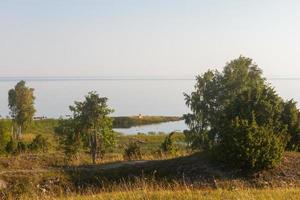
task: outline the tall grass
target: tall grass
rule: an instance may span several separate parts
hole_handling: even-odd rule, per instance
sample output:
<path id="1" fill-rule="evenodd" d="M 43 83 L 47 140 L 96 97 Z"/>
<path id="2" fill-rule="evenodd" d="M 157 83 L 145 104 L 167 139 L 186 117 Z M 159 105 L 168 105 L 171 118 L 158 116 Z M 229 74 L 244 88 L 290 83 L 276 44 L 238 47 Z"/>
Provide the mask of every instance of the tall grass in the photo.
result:
<path id="1" fill-rule="evenodd" d="M 267 189 L 259 190 L 255 189 L 233 190 L 232 191 L 226 190 L 191 190 L 187 189 L 181 190 L 166 190 L 162 189 L 162 190 L 153 191 L 149 190 L 135 190 L 112 192 L 106 192 L 96 195 L 76 196 L 61 198 L 61 200 L 87 200 L 91 199 L 106 200 L 144 200 L 225 200 L 227 199 L 234 200 L 289 200 L 287 199 L 294 200 L 300 199 L 300 189 Z"/>

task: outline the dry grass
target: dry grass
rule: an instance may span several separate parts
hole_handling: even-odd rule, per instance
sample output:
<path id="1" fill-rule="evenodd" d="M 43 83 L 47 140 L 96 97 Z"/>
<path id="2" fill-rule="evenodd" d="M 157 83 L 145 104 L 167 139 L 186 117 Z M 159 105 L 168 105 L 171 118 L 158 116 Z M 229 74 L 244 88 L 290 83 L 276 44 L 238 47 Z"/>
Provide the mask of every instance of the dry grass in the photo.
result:
<path id="1" fill-rule="evenodd" d="M 186 200 L 218 200 L 216 199 L 224 200 L 228 199 L 233 200 L 287 200 L 295 200 L 300 199 L 300 189 L 298 188 L 292 189 L 267 189 L 259 190 L 255 189 L 233 190 L 191 190 L 187 189 L 178 191 L 170 190 L 160 190 L 156 191 L 146 190 L 124 191 L 114 192 L 106 192 L 99 194 L 95 195 L 81 196 L 76 196 L 64 198 L 61 198 L 61 200 L 87 200 L 91 199 L 104 200 L 108 199 L 111 200 L 141 200 L 139 199 L 148 200 Z"/>

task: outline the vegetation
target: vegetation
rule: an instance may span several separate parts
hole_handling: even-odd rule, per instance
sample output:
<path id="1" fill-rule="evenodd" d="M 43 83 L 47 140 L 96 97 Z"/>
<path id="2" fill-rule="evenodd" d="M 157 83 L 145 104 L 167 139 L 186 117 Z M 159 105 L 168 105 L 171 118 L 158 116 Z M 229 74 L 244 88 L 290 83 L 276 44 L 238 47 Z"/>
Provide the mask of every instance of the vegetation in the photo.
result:
<path id="1" fill-rule="evenodd" d="M 10 113 L 12 118 L 13 118 L 13 124 L 12 129 L 13 137 L 18 138 L 22 135 L 23 129 L 26 129 L 28 126 L 32 121 L 35 112 L 34 103 L 35 98 L 33 93 L 35 89 L 31 88 L 27 88 L 25 81 L 20 81 L 15 87 L 15 88 L 10 90 L 8 93 L 9 107 L 11 111 Z"/>
<path id="2" fill-rule="evenodd" d="M 150 124 L 162 123 L 166 122 L 177 121 L 181 120 L 182 118 L 174 116 L 134 116 L 130 117 L 113 117 L 113 127 L 116 128 L 129 128 L 134 126 L 138 126 Z"/>
<path id="3" fill-rule="evenodd" d="M 145 124 L 181 120 L 179 117 L 151 117 L 147 116 L 129 117 L 109 117 L 113 111 L 108 105 L 106 97 L 100 97 L 96 92 L 90 92 L 82 102 L 76 102 L 70 109 L 73 115 L 67 119 L 32 120 L 35 111 L 33 89 L 26 86 L 24 81 L 19 82 L 9 93 L 9 103 L 12 119 L 0 120 L 0 199 L 25 199 L 58 198 L 68 196 L 80 199 L 89 197 L 76 196 L 79 194 L 92 195 L 97 198 L 160 199 L 198 199 L 199 195 L 206 195 L 205 198 L 219 199 L 224 197 L 233 198 L 272 198 L 276 195 L 285 198 L 293 198 L 299 194 L 300 180 L 300 153 L 287 151 L 300 151 L 300 113 L 294 100 L 284 101 L 266 81 L 257 65 L 250 58 L 240 57 L 226 64 L 222 72 L 209 71 L 197 77 L 195 91 L 190 94 L 185 94 L 186 103 L 192 112 L 183 116 L 190 129 L 181 133 L 155 133 L 128 135 L 113 132 L 112 127 L 128 127 Z"/>
<path id="4" fill-rule="evenodd" d="M 189 95 L 185 93 L 186 104 L 193 112 L 184 116 L 186 122 L 189 126 L 190 130 L 185 133 L 192 149 L 212 149 L 217 151 L 217 157 L 226 162 L 239 168 L 250 170 L 260 170 L 273 167 L 281 160 L 284 149 L 297 149 L 298 144 L 299 124 L 299 111 L 292 101 L 286 103 L 279 97 L 275 91 L 266 81 L 262 76 L 262 71 L 256 66 L 250 58 L 240 57 L 226 64 L 222 73 L 215 71 L 209 71 L 200 76 L 197 76 L 197 82 L 195 86 L 195 91 Z"/>
<path id="5" fill-rule="evenodd" d="M 175 145 L 172 137 L 173 137 L 176 132 L 173 132 L 168 135 L 167 135 L 165 139 L 161 145 L 161 149 L 162 153 L 166 154 L 170 154 L 175 155 L 178 149 L 177 149 L 176 145 Z"/>
<path id="6" fill-rule="evenodd" d="M 90 92 L 85 98 L 85 102 L 75 102 L 75 106 L 70 106 L 70 109 L 73 113 L 73 117 L 66 122 L 62 122 L 57 129 L 57 133 L 62 137 L 62 140 L 66 149 L 67 154 L 74 153 L 78 152 L 81 143 L 82 144 L 89 149 L 93 163 L 95 164 L 98 156 L 102 157 L 104 153 L 106 148 L 114 144 L 114 135 L 112 129 L 112 119 L 107 116 L 113 112 L 113 110 L 107 107 L 107 98 L 102 98 L 94 92 Z"/>
<path id="7" fill-rule="evenodd" d="M 106 199 L 117 200 L 135 200 L 144 199 L 148 200 L 153 199 L 176 200 L 207 200 L 238 199 L 249 199 L 266 200 L 273 199 L 271 200 L 292 199 L 297 199 L 300 194 L 300 190 L 295 188 L 289 189 L 251 189 L 229 190 L 198 190 L 191 188 L 183 186 L 183 188 L 172 188 L 174 189 L 163 188 L 154 191 L 150 188 L 134 189 L 129 189 L 124 191 L 110 192 L 104 192 L 100 194 L 96 195 L 80 196 L 75 196 L 71 197 L 61 198 L 63 200 L 84 200 L 95 199 L 102 200 Z"/>
<path id="8" fill-rule="evenodd" d="M 139 141 L 130 141 L 128 145 L 126 145 L 126 148 L 124 150 L 124 159 L 127 160 L 140 160 L 142 157 L 140 143 Z"/>

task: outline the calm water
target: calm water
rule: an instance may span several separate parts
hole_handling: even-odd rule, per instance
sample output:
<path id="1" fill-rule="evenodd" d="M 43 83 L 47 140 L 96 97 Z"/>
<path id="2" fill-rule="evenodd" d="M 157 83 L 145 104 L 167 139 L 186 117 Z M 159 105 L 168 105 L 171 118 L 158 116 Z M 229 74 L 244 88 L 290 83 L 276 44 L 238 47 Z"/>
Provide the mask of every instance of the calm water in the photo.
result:
<path id="1" fill-rule="evenodd" d="M 27 85 L 35 89 L 37 116 L 57 117 L 64 116 L 69 113 L 69 105 L 72 105 L 74 101 L 81 101 L 89 91 L 96 91 L 102 96 L 109 97 L 109 106 L 115 109 L 114 116 L 122 116 L 143 114 L 144 115 L 173 115 L 180 116 L 188 111 L 184 102 L 183 92 L 189 92 L 193 89 L 194 81 L 190 80 L 100 80 L 58 80 L 54 81 L 37 80 L 33 81 L 27 81 Z M 8 102 L 7 97 L 8 90 L 14 87 L 17 81 L 6 80 L 6 81 L 0 80 L 0 115 L 5 116 L 9 113 L 7 106 Z"/>
<path id="2" fill-rule="evenodd" d="M 151 132 L 160 133 L 158 132 L 170 133 L 175 131 L 179 131 L 181 132 L 187 129 L 187 127 L 184 121 L 178 121 L 176 122 L 171 122 L 156 124 L 140 126 L 138 126 L 130 128 L 125 128 L 113 129 L 117 132 L 123 133 L 128 135 L 128 134 L 147 133 Z"/>
<path id="3" fill-rule="evenodd" d="M 37 116 L 57 117 L 64 116 L 69 113 L 68 107 L 75 101 L 83 100 L 84 96 L 90 91 L 97 91 L 101 96 L 105 96 L 109 98 L 109 106 L 115 109 L 114 116 L 122 116 L 143 114 L 144 115 L 174 115 L 179 116 L 188 112 L 187 108 L 184 101 L 183 92 L 192 92 L 195 80 L 73 80 L 40 80 L 35 80 L 27 81 L 27 85 L 35 89 Z M 300 100 L 300 80 L 272 80 L 271 83 L 282 97 L 286 99 L 294 98 L 298 103 Z M 6 80 L 2 78 L 0 81 L 0 115 L 5 116 L 9 113 L 7 106 L 8 102 L 7 97 L 8 90 L 14 87 L 18 80 Z M 180 123 L 174 123 L 171 129 L 180 129 Z M 145 131 L 159 130 L 153 127 L 145 127 Z M 161 130 L 167 128 L 163 125 L 159 125 Z"/>

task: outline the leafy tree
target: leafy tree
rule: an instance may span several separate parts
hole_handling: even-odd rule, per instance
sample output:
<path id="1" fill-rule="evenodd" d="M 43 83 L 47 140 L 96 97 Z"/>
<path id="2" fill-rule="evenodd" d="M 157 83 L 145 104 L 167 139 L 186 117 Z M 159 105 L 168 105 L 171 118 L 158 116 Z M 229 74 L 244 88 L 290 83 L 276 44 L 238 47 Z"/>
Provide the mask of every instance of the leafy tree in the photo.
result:
<path id="1" fill-rule="evenodd" d="M 35 89 L 27 87 L 25 81 L 20 81 L 14 88 L 14 89 L 9 90 L 8 95 L 10 114 L 13 119 L 13 125 L 12 132 L 14 137 L 17 138 L 21 136 L 24 129 L 26 129 L 31 122 L 36 111 L 34 107 L 34 102 L 35 98 L 33 93 Z"/>
<path id="2" fill-rule="evenodd" d="M 259 126 L 256 122 L 255 118 L 252 119 L 252 121 L 242 120 L 237 117 L 234 121 L 229 124 L 226 129 L 223 130 L 220 148 L 218 152 L 220 158 L 224 161 L 236 167 L 243 169 L 247 171 L 249 170 L 254 171 L 271 168 L 275 166 L 281 159 L 283 154 L 285 146 L 283 140 L 285 139 L 282 137 L 285 133 L 283 129 L 282 132 L 278 132 L 274 133 L 272 126 Z"/>
<path id="3" fill-rule="evenodd" d="M 237 166 L 255 170 L 271 167 L 281 158 L 283 150 L 289 139 L 287 132 L 287 128 L 296 135 L 297 119 L 295 112 L 293 106 L 284 105 L 283 100 L 277 95 L 275 91 L 266 81 L 263 77 L 261 69 L 248 58 L 240 56 L 240 57 L 227 63 L 222 72 L 214 71 L 209 71 L 196 78 L 195 91 L 190 94 L 185 94 L 186 104 L 191 110 L 191 113 L 184 115 L 185 120 L 190 129 L 185 132 L 186 137 L 189 142 L 191 147 L 195 149 L 218 149 L 218 156 L 222 158 L 226 161 L 230 161 Z M 269 145 L 274 145 L 274 149 Z M 261 144 L 265 144 L 264 148 Z"/>
<path id="4" fill-rule="evenodd" d="M 108 116 L 114 111 L 108 107 L 107 102 L 108 99 L 104 97 L 100 97 L 96 92 L 91 92 L 85 97 L 85 101 L 81 102 L 75 102 L 75 106 L 70 106 L 70 109 L 73 113 L 73 117 L 66 121 L 61 123 L 57 130 L 60 135 L 63 135 L 62 140 L 66 148 L 66 151 L 70 153 L 74 153 L 78 152 L 78 148 L 81 144 L 89 149 L 92 160 L 95 164 L 97 157 L 101 156 L 105 153 L 105 149 L 110 146 L 114 144 L 114 135 L 112 129 L 112 119 Z"/>
<path id="5" fill-rule="evenodd" d="M 219 81 L 217 72 L 208 71 L 201 76 L 196 77 L 197 82 L 195 86 L 195 91 L 190 94 L 192 95 L 185 94 L 186 105 L 191 109 L 192 113 L 184 115 L 184 119 L 190 130 L 185 132 L 186 137 L 190 147 L 193 149 L 201 148 L 205 149 L 209 149 L 212 145 L 213 141 L 211 133 L 210 128 L 211 130 L 213 120 L 216 113 L 217 107 L 216 109 L 218 98 L 217 100 L 218 86 L 218 81 Z"/>
<path id="6" fill-rule="evenodd" d="M 290 140 L 287 145 L 287 149 L 290 150 L 300 151 L 300 116 L 299 109 L 298 111 L 296 104 L 298 103 L 293 100 L 288 100 L 290 101 L 286 101 L 284 104 L 283 110 L 281 118 L 282 122 L 287 125 L 287 131 L 290 137 Z"/>
<path id="7" fill-rule="evenodd" d="M 220 124 L 222 130 L 219 135 L 218 156 L 226 161 L 230 164 L 247 170 L 259 170 L 273 167 L 279 162 L 282 157 L 288 138 L 286 126 L 280 121 L 282 110 L 282 102 L 273 89 L 269 87 L 251 88 L 238 95 L 226 108 Z"/>
<path id="8" fill-rule="evenodd" d="M 82 142 L 82 137 L 81 135 L 82 127 L 79 126 L 79 122 L 77 121 L 73 118 L 69 119 L 65 119 L 67 120 L 61 119 L 58 124 L 58 125 L 55 129 L 55 133 L 59 136 L 59 140 L 64 150 L 65 155 L 70 159 L 74 157 L 76 157 L 79 152 L 83 147 Z"/>
<path id="9" fill-rule="evenodd" d="M 210 70 L 202 75 L 196 77 L 195 91 L 190 94 L 185 94 L 186 105 L 191 109 L 192 113 L 184 115 L 185 121 L 189 128 L 186 132 L 187 139 L 190 145 L 194 149 L 209 149 L 216 144 L 216 139 L 221 130 L 219 124 L 223 122 L 221 118 L 224 113 L 224 110 L 237 95 L 247 88 L 263 85 L 265 80 L 262 76 L 262 71 L 253 63 L 251 59 L 242 56 L 226 64 L 222 73 Z"/>

